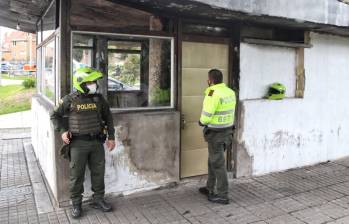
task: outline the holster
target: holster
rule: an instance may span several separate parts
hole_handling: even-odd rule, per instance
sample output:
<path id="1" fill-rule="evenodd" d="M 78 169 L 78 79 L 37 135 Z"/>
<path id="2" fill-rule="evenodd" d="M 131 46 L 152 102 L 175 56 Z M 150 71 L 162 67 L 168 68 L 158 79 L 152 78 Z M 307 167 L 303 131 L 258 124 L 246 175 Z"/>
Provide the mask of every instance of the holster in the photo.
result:
<path id="1" fill-rule="evenodd" d="M 64 159 L 66 159 L 70 161 L 71 157 L 70 156 L 70 145 L 68 144 L 63 144 L 60 149 L 59 152 L 60 156 Z"/>

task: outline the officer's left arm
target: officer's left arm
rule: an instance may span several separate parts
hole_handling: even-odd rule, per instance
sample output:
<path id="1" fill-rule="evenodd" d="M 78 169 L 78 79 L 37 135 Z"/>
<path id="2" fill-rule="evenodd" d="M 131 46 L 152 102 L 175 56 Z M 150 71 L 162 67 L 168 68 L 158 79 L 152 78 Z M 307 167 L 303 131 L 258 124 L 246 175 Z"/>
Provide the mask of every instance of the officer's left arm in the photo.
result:
<path id="1" fill-rule="evenodd" d="M 219 97 L 212 92 L 209 92 L 205 97 L 204 99 L 202 113 L 201 112 L 200 122 L 202 125 L 206 125 L 210 124 L 211 121 L 213 116 L 214 115 L 219 103 Z"/>
<path id="2" fill-rule="evenodd" d="M 115 140 L 115 131 L 114 124 L 112 116 L 108 102 L 101 96 L 102 106 L 102 118 L 106 125 L 107 126 L 108 140 Z"/>

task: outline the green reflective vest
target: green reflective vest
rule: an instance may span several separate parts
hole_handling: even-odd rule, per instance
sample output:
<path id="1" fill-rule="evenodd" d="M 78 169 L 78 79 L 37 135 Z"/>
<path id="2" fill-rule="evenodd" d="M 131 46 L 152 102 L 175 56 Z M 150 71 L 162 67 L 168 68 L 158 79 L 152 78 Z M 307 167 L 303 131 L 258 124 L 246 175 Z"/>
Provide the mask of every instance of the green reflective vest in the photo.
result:
<path id="1" fill-rule="evenodd" d="M 223 83 L 221 83 L 208 87 L 205 92 L 205 96 L 203 104 L 203 108 L 200 120 L 201 123 L 208 126 L 210 128 L 225 128 L 232 127 L 234 124 L 235 109 L 236 103 L 236 99 L 235 92 L 229 88 Z"/>

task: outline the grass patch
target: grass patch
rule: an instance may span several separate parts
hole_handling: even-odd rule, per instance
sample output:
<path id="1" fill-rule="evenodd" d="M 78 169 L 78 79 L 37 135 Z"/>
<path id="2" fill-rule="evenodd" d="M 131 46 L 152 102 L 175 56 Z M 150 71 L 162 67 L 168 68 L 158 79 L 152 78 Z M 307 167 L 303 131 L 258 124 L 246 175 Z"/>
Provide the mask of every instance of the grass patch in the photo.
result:
<path id="1" fill-rule="evenodd" d="M 1 74 L 1 78 L 3 79 L 14 80 L 24 80 L 28 78 L 34 78 L 34 76 L 32 75 L 13 75 L 9 76 L 9 74 L 5 73 L 6 74 Z"/>
<path id="2" fill-rule="evenodd" d="M 21 90 L 25 89 L 25 87 L 21 85 L 8 85 L 6 86 L 0 86 L 0 100 L 4 100 L 7 96 L 10 96 L 16 93 L 16 92 L 20 92 Z"/>
<path id="3" fill-rule="evenodd" d="M 32 109 L 31 108 L 31 98 L 32 96 L 35 92 L 35 88 L 33 88 L 27 89 L 20 85 L 10 85 L 8 86 L 0 86 L 0 115 L 5 114 L 23 111 Z"/>

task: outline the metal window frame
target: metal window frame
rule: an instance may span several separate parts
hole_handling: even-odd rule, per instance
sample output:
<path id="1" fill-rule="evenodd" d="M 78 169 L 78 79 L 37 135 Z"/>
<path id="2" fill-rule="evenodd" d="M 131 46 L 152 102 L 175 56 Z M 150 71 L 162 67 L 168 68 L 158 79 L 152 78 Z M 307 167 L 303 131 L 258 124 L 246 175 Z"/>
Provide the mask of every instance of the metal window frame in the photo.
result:
<path id="1" fill-rule="evenodd" d="M 56 55 L 56 51 L 59 49 L 56 49 L 56 36 L 52 36 L 41 46 L 41 57 L 42 55 L 41 62 L 41 68 L 40 87 L 40 92 L 38 92 L 41 97 L 42 97 L 53 106 L 56 105 L 57 97 L 57 79 L 58 81 L 57 74 L 58 76 L 56 69 L 58 65 L 57 66 Z M 46 46 L 51 43 L 52 41 L 54 45 L 54 50 L 53 54 L 54 58 L 54 69 L 53 67 L 54 75 L 54 98 L 53 100 L 46 96 L 43 92 L 43 67 L 45 67 L 45 58 Z"/>
<path id="2" fill-rule="evenodd" d="M 174 36 L 164 36 L 148 35 L 134 34 L 116 33 L 100 32 L 82 31 L 72 30 L 70 36 L 71 40 L 70 53 L 71 58 L 70 65 L 71 66 L 70 71 L 72 75 L 72 70 L 73 62 L 72 58 L 73 54 L 72 55 L 73 47 L 75 46 L 72 46 L 73 38 L 74 34 L 80 34 L 110 36 L 128 37 L 149 38 L 154 38 L 159 39 L 170 40 L 171 42 L 171 91 L 170 106 L 150 107 L 135 107 L 119 108 L 111 107 L 111 111 L 114 112 L 138 111 L 152 111 L 175 109 L 175 93 L 176 95 L 175 86 L 174 68 L 175 64 L 175 40 Z M 72 76 L 70 76 L 71 83 L 71 87 L 72 87 Z M 72 91 L 73 87 L 71 90 Z"/>

